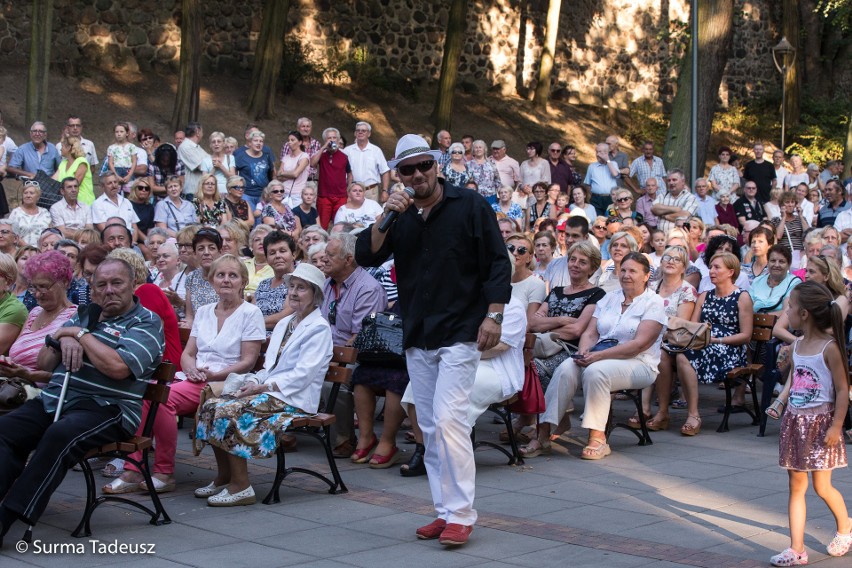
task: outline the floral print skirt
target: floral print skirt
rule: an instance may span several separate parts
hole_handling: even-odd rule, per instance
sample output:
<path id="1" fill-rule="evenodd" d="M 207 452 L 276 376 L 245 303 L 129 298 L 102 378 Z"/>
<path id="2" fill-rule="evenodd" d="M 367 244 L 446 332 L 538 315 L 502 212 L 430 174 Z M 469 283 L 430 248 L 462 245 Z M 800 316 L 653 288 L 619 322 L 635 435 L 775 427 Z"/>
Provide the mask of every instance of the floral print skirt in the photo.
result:
<path id="1" fill-rule="evenodd" d="M 205 401 L 199 410 L 196 431 L 196 441 L 205 442 L 244 459 L 258 459 L 269 458 L 276 453 L 279 437 L 290 425 L 294 418 L 311 415 L 272 396 L 262 394 L 249 398 L 212 398 Z"/>

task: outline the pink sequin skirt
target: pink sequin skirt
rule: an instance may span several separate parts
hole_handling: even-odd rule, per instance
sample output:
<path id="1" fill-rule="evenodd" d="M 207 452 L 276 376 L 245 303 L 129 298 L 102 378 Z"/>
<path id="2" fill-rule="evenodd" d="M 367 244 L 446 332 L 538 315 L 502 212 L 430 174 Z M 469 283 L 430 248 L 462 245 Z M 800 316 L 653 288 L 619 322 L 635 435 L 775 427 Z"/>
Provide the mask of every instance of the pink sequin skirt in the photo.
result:
<path id="1" fill-rule="evenodd" d="M 779 438 L 779 464 L 782 468 L 799 471 L 829 470 L 847 466 L 845 441 L 841 439 L 840 444 L 830 447 L 825 444 L 824 438 L 833 421 L 833 404 L 825 404 L 815 408 L 799 409 L 788 407 L 782 419 Z"/>

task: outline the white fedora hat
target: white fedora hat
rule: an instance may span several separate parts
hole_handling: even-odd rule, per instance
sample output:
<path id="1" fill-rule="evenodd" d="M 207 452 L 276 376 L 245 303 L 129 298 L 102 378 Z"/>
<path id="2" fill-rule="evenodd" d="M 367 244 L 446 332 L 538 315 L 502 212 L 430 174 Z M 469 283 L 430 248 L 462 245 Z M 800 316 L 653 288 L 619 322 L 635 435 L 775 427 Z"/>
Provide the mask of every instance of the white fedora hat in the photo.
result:
<path id="1" fill-rule="evenodd" d="M 413 157 L 425 156 L 427 155 L 436 160 L 440 159 L 441 153 L 439 150 L 431 150 L 425 139 L 418 135 L 412 134 L 406 134 L 397 142 L 395 157 L 388 161 L 388 166 L 395 169 L 401 161 Z"/>

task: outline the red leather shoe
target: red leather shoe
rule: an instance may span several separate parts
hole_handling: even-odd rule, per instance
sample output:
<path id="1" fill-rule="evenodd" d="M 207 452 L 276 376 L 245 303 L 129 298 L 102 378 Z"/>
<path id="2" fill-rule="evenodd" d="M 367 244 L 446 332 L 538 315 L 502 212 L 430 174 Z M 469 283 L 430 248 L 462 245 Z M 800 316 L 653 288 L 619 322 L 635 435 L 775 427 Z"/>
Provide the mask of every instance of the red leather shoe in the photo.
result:
<path id="1" fill-rule="evenodd" d="M 447 546 L 460 546 L 468 542 L 469 536 L 473 530 L 473 525 L 463 525 L 455 523 L 448 523 L 439 538 L 439 544 Z"/>
<path id="2" fill-rule="evenodd" d="M 446 521 L 442 519 L 437 519 L 429 524 L 417 529 L 416 533 L 417 539 L 427 540 L 439 538 L 447 525 Z"/>
<path id="3" fill-rule="evenodd" d="M 374 436 L 373 441 L 368 447 L 357 449 L 352 453 L 350 458 L 353 463 L 360 464 L 368 462 L 379 442 L 378 437 Z"/>

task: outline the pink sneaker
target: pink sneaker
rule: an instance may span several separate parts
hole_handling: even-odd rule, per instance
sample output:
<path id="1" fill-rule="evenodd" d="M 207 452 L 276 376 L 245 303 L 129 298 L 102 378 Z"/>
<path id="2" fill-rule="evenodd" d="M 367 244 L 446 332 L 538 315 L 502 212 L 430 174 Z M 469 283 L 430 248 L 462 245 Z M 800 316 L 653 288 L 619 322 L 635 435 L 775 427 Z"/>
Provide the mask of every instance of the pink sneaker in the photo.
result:
<path id="1" fill-rule="evenodd" d="M 789 566 L 808 565 L 808 555 L 806 550 L 800 553 L 795 551 L 791 547 L 774 556 L 770 560 L 771 565 L 783 567 Z"/>
<path id="2" fill-rule="evenodd" d="M 843 534 L 841 533 L 836 533 L 834 537 L 827 547 L 827 551 L 829 555 L 837 557 L 846 555 L 852 546 L 852 532 Z"/>

